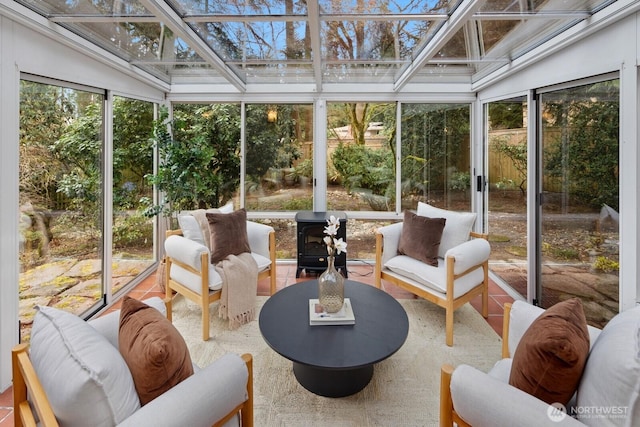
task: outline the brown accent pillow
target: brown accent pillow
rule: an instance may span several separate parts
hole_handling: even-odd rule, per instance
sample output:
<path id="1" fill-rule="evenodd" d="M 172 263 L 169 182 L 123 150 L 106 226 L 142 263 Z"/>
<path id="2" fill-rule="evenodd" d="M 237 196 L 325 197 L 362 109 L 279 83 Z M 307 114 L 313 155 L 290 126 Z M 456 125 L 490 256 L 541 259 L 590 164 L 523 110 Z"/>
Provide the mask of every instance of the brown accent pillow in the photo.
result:
<path id="1" fill-rule="evenodd" d="M 586 319 L 581 301 L 577 297 L 556 304 L 548 309 L 530 325 L 518 344 L 513 358 L 509 384 L 518 388 L 550 404 L 558 402 L 566 405 L 578 387 L 588 356 L 590 345 Z"/>
<path id="2" fill-rule="evenodd" d="M 142 406 L 146 404 L 193 374 L 193 366 L 187 346 L 182 336 L 167 318 L 156 309 L 126 295 L 123 300 L 120 316 L 119 335 L 119 349 L 131 372 L 136 390 Z"/>
<path id="3" fill-rule="evenodd" d="M 413 258 L 433 266 L 438 266 L 438 251 L 446 219 L 442 218 L 429 218 L 424 216 L 420 216 L 405 209 L 403 226 L 398 249 L 399 254 L 406 255 Z"/>
<path id="4" fill-rule="evenodd" d="M 209 223 L 210 239 L 211 263 L 215 264 L 230 255 L 239 255 L 245 252 L 251 252 L 248 240 L 247 229 L 247 219 L 246 210 L 243 208 L 227 214 L 221 213 L 205 213 Z"/>

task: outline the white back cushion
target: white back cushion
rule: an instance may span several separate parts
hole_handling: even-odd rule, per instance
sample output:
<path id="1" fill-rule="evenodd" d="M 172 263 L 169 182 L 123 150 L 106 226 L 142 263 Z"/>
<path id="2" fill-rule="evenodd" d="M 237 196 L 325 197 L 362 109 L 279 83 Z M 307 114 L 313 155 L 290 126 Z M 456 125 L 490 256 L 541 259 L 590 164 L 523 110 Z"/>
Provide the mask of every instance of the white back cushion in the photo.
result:
<path id="1" fill-rule="evenodd" d="M 438 252 L 438 256 L 443 258 L 448 250 L 468 240 L 470 231 L 471 232 L 476 219 L 476 214 L 468 212 L 458 212 L 441 209 L 422 202 L 418 202 L 417 213 L 419 215 L 431 218 L 445 218 L 446 220 Z"/>
<path id="2" fill-rule="evenodd" d="M 577 398 L 578 409 L 590 411 L 582 414 L 578 414 L 578 419 L 588 426 L 629 426 L 636 425 L 640 419 L 640 307 L 635 307 L 617 315 L 605 326 L 593 345 L 578 389 Z"/>
<path id="3" fill-rule="evenodd" d="M 38 307 L 34 320 L 30 344 L 30 357 L 60 425 L 69 426 L 113 426 L 121 422 L 141 407 L 130 372 L 124 360 L 117 349 L 110 344 L 108 340 L 82 319 L 70 313 L 50 307 Z"/>
<path id="4" fill-rule="evenodd" d="M 198 222 L 194 216 L 190 214 L 180 214 L 178 218 L 179 225 L 184 237 L 206 246 L 209 246 L 205 242 L 203 234 L 200 226 Z"/>

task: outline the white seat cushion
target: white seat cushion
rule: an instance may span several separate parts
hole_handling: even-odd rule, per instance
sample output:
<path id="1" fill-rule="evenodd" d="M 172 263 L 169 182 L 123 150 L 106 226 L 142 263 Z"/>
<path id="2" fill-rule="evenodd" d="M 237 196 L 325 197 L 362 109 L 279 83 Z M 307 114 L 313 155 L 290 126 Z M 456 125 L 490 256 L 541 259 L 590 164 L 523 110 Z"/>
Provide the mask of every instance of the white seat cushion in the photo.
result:
<path id="1" fill-rule="evenodd" d="M 420 261 L 405 255 L 399 255 L 392 258 L 384 264 L 384 267 L 400 275 L 404 276 L 444 294 L 447 292 L 446 285 L 446 266 L 442 258 L 438 258 L 438 267 L 431 266 Z M 470 273 L 455 280 L 454 285 L 454 299 L 465 294 L 484 280 L 484 273 L 482 269 L 476 269 Z"/>
<path id="2" fill-rule="evenodd" d="M 201 281 L 200 276 L 190 272 L 175 264 L 171 264 L 170 278 L 199 294 L 200 293 Z M 209 291 L 216 291 L 222 289 L 222 279 L 216 270 L 214 264 L 209 264 Z M 252 252 L 251 254 L 255 261 L 258 267 L 258 272 L 261 272 L 269 268 L 270 268 L 271 260 L 259 254 Z"/>
<path id="3" fill-rule="evenodd" d="M 438 208 L 422 202 L 418 202 L 417 210 L 417 214 L 431 218 L 446 218 L 446 223 L 442 235 L 438 252 L 438 256 L 443 258 L 448 250 L 468 240 L 477 216 L 475 213 L 450 211 Z"/>

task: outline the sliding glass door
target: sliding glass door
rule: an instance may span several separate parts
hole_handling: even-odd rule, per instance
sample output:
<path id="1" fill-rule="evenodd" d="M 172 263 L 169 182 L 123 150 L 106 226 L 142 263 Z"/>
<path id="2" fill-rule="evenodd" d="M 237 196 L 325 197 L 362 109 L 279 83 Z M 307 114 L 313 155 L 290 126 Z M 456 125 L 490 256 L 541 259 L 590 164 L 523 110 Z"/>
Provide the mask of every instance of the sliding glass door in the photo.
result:
<path id="1" fill-rule="evenodd" d="M 582 300 L 588 320 L 593 325 L 602 326 L 618 312 L 619 290 L 619 175 L 619 80 L 615 79 L 542 93 L 539 97 L 541 160 L 541 230 L 538 291 L 541 305 L 546 308 L 558 301 L 577 296 Z"/>

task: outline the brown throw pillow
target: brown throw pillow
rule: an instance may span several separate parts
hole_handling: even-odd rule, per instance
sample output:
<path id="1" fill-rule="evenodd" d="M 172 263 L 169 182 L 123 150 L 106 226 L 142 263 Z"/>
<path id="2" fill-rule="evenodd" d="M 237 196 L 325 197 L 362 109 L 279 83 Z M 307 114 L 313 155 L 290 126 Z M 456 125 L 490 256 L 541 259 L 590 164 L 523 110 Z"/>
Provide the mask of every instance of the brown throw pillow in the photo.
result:
<path id="1" fill-rule="evenodd" d="M 157 310 L 138 300 L 125 296 L 122 305 L 119 330 L 119 349 L 131 372 L 136 390 L 142 406 L 146 404 L 193 374 L 193 367 L 189 352 L 184 339 L 170 321 Z"/>
<path id="2" fill-rule="evenodd" d="M 210 232 L 210 237 L 211 263 L 215 264 L 230 255 L 239 255 L 245 252 L 251 252 L 248 240 L 247 229 L 247 219 L 246 210 L 243 208 L 227 214 L 221 213 L 207 213 L 206 216 L 208 220 Z"/>
<path id="3" fill-rule="evenodd" d="M 399 254 L 405 255 L 437 267 L 438 263 L 437 257 L 441 239 L 446 220 L 443 218 L 430 218 L 418 215 L 405 209 L 403 226 L 398 249 Z"/>
<path id="4" fill-rule="evenodd" d="M 586 319 L 581 301 L 577 297 L 556 304 L 548 309 L 530 325 L 518 344 L 513 358 L 509 384 L 530 394 L 549 404 L 558 403 L 567 404 L 576 390 L 582 375 L 588 355 L 590 346 Z"/>

